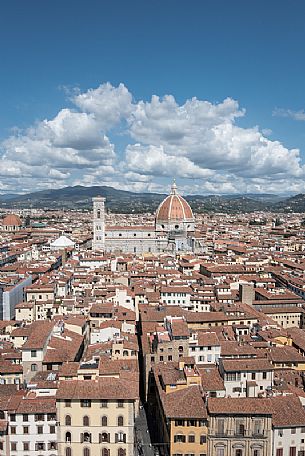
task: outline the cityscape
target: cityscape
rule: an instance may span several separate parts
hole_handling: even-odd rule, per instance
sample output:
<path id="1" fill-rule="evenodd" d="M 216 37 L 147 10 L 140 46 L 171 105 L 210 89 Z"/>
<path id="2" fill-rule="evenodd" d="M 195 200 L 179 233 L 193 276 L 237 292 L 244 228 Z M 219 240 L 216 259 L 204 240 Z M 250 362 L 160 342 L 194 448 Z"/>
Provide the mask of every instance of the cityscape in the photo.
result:
<path id="1" fill-rule="evenodd" d="M 0 456 L 305 456 L 305 40 L 305 3 L 301 0 L 45 0 L 3 0 L 0 8 Z"/>

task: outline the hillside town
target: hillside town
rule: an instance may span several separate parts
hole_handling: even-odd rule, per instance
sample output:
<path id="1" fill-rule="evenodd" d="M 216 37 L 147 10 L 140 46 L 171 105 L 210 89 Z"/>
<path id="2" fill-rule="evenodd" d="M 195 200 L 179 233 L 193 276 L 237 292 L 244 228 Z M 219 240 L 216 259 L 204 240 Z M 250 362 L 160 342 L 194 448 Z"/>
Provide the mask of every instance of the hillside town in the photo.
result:
<path id="1" fill-rule="evenodd" d="M 111 214 L 104 211 L 104 198 L 93 198 L 93 210 L 1 209 L 0 247 L 0 455 L 7 456 L 305 456 L 305 225 L 301 213 L 276 214 L 264 212 L 233 215 L 222 213 L 195 214 L 173 184 L 171 192 L 160 205 L 156 214 Z"/>

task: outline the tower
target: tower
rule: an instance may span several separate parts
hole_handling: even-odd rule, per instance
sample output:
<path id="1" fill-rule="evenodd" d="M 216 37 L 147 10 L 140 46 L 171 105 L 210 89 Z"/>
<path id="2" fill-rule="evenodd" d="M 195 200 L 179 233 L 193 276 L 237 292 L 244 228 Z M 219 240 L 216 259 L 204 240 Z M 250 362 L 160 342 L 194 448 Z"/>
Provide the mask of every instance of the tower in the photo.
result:
<path id="1" fill-rule="evenodd" d="M 99 251 L 104 250 L 105 244 L 105 198 L 99 196 L 93 198 L 93 234 L 92 249 L 95 251 Z"/>

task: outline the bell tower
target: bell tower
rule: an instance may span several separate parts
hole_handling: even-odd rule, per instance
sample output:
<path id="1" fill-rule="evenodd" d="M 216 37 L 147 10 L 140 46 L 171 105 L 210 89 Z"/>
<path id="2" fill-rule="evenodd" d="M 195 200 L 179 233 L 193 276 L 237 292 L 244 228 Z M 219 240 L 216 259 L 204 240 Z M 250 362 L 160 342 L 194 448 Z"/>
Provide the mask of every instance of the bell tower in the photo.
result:
<path id="1" fill-rule="evenodd" d="M 93 198 L 93 232 L 92 251 L 104 251 L 105 245 L 105 198 L 98 196 Z"/>

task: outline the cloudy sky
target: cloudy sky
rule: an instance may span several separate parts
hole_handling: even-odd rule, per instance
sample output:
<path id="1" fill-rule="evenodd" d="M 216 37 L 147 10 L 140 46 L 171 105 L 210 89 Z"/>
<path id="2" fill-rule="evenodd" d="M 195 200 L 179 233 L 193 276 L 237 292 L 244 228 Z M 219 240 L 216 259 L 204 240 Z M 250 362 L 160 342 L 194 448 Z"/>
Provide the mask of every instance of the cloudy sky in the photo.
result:
<path id="1" fill-rule="evenodd" d="M 0 75 L 0 193 L 29 191 L 73 185 L 108 185 L 132 191 L 167 191 L 174 177 L 182 193 L 290 193 L 305 192 L 305 54 L 304 1 L 288 1 L 198 0 L 115 0 L 111 2 L 56 0 L 49 2 L 12 0 L 1 6 L 0 25 L 1 70 Z"/>

